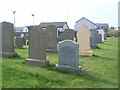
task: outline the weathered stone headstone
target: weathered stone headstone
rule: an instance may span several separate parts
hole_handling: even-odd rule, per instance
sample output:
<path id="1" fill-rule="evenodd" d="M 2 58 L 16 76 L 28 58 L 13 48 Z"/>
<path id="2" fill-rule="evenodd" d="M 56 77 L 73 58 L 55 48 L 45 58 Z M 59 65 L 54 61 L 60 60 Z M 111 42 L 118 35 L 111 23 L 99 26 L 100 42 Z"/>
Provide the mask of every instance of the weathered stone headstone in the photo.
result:
<path id="1" fill-rule="evenodd" d="M 104 42 L 105 41 L 104 36 L 104 30 L 103 29 L 99 29 L 98 31 L 102 36 L 102 42 Z"/>
<path id="2" fill-rule="evenodd" d="M 57 40 L 58 42 L 57 35 L 57 29 L 54 25 L 50 25 L 48 26 L 47 26 L 45 30 L 46 36 L 46 50 L 49 52 L 56 52 L 57 50 Z"/>
<path id="3" fill-rule="evenodd" d="M 2 41 L 2 51 L 0 53 L 3 57 L 16 56 L 17 54 L 16 52 L 15 54 L 14 40 L 14 36 L 13 29 L 14 31 L 13 26 L 13 24 L 8 22 L 3 22 L 1 23 L 0 24 L 0 31 L 2 34 L 2 36 L 1 41 L 2 39 L 1 43 Z"/>
<path id="4" fill-rule="evenodd" d="M 93 48 L 98 48 L 97 43 L 97 33 L 95 29 L 90 29 L 90 47 Z"/>
<path id="5" fill-rule="evenodd" d="M 104 31 L 104 40 L 108 39 L 107 38 L 107 32 Z"/>
<path id="6" fill-rule="evenodd" d="M 69 39 L 67 40 L 73 40 L 75 36 L 75 34 L 74 30 L 70 29 L 65 29 L 62 36 L 63 38 L 63 40 Z"/>
<path id="7" fill-rule="evenodd" d="M 46 59 L 46 52 L 45 48 L 46 50 L 45 43 L 45 34 L 46 36 L 45 32 L 41 27 L 37 26 L 32 26 L 34 27 L 30 27 L 29 30 L 29 52 L 28 59 L 25 60 L 25 63 L 28 64 L 40 66 L 48 65 L 49 63 Z"/>
<path id="8" fill-rule="evenodd" d="M 77 72 L 77 73 L 81 72 L 81 67 L 79 65 L 79 57 L 78 52 L 79 48 L 79 44 L 71 40 L 65 40 L 58 43 L 58 64 L 54 67 L 57 69 L 70 71 L 68 72 Z"/>
<path id="9" fill-rule="evenodd" d="M 28 45 L 29 40 L 28 36 L 25 36 L 23 37 L 24 41 L 24 45 Z"/>
<path id="10" fill-rule="evenodd" d="M 98 33 L 97 33 L 96 37 L 97 41 L 97 43 L 102 43 L 102 35 Z"/>
<path id="11" fill-rule="evenodd" d="M 90 45 L 90 31 L 86 25 L 82 25 L 82 27 L 81 25 L 78 31 L 77 29 L 77 41 L 79 44 L 79 55 L 88 56 L 92 56 L 92 53 Z"/>
<path id="12" fill-rule="evenodd" d="M 63 39 L 62 35 L 57 37 L 57 42 L 64 40 Z"/>
<path id="13" fill-rule="evenodd" d="M 25 42 L 23 37 L 16 37 L 15 40 L 15 47 L 18 48 L 23 48 L 24 42 Z"/>

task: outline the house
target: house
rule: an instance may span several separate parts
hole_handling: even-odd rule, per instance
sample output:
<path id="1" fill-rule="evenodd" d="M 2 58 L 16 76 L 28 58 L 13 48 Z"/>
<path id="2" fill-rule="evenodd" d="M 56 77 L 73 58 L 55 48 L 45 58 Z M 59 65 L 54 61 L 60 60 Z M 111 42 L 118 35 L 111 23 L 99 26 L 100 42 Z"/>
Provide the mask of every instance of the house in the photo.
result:
<path id="1" fill-rule="evenodd" d="M 109 27 L 110 26 L 106 23 L 97 23 L 95 24 L 97 29 L 108 29 Z"/>
<path id="2" fill-rule="evenodd" d="M 75 31 L 77 31 L 80 27 L 80 26 L 84 24 L 85 25 L 90 29 L 108 29 L 109 27 L 110 26 L 106 23 L 93 23 L 93 22 L 89 20 L 84 17 L 75 22 L 76 23 L 74 27 Z"/>
<path id="3" fill-rule="evenodd" d="M 47 26 L 52 25 L 53 25 L 57 27 L 58 35 L 59 36 L 62 34 L 65 29 L 69 29 L 69 27 L 67 23 L 68 22 L 43 22 L 41 23 L 40 24 L 40 28 L 41 26 L 44 30 Z"/>
<path id="4" fill-rule="evenodd" d="M 15 32 L 28 32 L 28 28 L 26 27 L 15 27 L 14 33 Z"/>
<path id="5" fill-rule="evenodd" d="M 95 29 L 96 27 L 96 26 L 93 22 L 89 20 L 84 17 L 75 22 L 76 23 L 74 27 L 75 31 L 77 31 L 80 27 L 80 26 L 84 24 L 85 25 L 90 29 Z"/>
<path id="6" fill-rule="evenodd" d="M 28 28 L 26 27 L 15 27 L 14 31 L 14 35 L 15 37 L 24 36 L 28 36 Z"/>

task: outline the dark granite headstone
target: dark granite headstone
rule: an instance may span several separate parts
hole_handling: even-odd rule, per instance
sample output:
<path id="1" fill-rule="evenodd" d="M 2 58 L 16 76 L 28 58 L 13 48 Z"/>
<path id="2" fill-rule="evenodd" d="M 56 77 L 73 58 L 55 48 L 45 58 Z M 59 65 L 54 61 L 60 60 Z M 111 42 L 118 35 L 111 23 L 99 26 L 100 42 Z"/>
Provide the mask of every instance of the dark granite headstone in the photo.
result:
<path id="1" fill-rule="evenodd" d="M 16 52 L 15 54 L 14 40 L 14 36 L 13 29 L 14 31 L 13 26 L 13 24 L 8 22 L 4 22 L 0 23 L 0 33 L 2 33 L 1 40 L 0 42 L 2 42 L 1 46 L 2 44 L 2 49 L 0 53 L 1 55 L 0 56 L 4 57 L 15 56 L 18 54 Z"/>
<path id="2" fill-rule="evenodd" d="M 16 37 L 15 40 L 15 47 L 18 48 L 23 48 L 24 42 L 25 42 L 23 37 Z"/>
<path id="3" fill-rule="evenodd" d="M 45 43 L 45 34 L 46 36 L 45 32 L 41 27 L 37 26 L 32 26 L 34 27 L 29 28 L 29 50 L 28 59 L 25 60 L 25 63 L 28 64 L 40 66 L 44 66 L 49 64 L 49 63 L 46 59 L 46 52 L 45 48 L 46 50 Z"/>
<path id="4" fill-rule="evenodd" d="M 70 29 L 65 29 L 64 33 L 63 31 L 63 37 L 62 35 L 63 39 L 64 40 L 68 39 L 69 40 L 73 40 L 75 36 L 75 34 L 74 30 Z"/>
<path id="5" fill-rule="evenodd" d="M 57 33 L 57 29 L 54 25 L 50 25 L 48 26 L 47 26 L 45 30 L 46 36 L 46 48 L 47 52 L 56 52 L 57 50 L 57 40 L 58 42 Z"/>
<path id="6" fill-rule="evenodd" d="M 96 30 L 92 29 L 90 29 L 90 47 L 93 48 L 98 48 L 97 43 L 97 34 Z"/>

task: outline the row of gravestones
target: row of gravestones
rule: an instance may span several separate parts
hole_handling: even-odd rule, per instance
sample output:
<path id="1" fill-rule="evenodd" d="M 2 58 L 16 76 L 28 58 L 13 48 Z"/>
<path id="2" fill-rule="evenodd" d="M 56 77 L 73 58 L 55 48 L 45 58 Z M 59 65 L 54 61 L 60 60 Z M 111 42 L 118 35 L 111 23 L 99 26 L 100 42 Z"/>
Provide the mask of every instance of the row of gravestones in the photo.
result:
<path id="1" fill-rule="evenodd" d="M 64 31 L 62 36 L 58 37 L 57 36 L 57 28 L 55 26 L 51 25 L 49 26 L 47 26 L 45 30 L 44 28 L 45 34 L 44 36 L 46 44 L 46 48 L 47 52 L 57 52 L 57 44 L 59 41 L 66 40 L 66 39 L 73 40 L 74 38 L 74 31 L 71 29 L 67 29 Z M 23 38 L 25 37 L 16 37 L 15 40 L 15 44 L 16 48 L 22 48 L 24 44 L 22 43 L 25 43 L 26 39 Z M 29 27 L 28 28 L 29 30 L 33 30 L 33 28 Z"/>
<path id="2" fill-rule="evenodd" d="M 44 31 L 41 27 L 37 26 L 34 26 L 36 27 L 31 27 L 31 30 L 29 30 L 29 42 L 30 40 L 29 47 L 29 56 L 28 54 L 29 58 L 24 61 L 27 65 L 28 64 L 42 66 L 50 64 L 48 63 L 50 62 L 46 60 L 46 44 L 45 42 L 46 38 L 44 38 L 46 34 L 45 29 Z M 59 42 L 58 47 L 59 48 L 58 51 L 59 61 L 58 66 L 57 64 L 55 68 L 63 70 L 67 70 L 73 72 L 81 72 L 81 67 L 79 65 L 78 52 L 78 48 L 79 48 L 77 43 L 72 41 L 73 40 L 67 40 Z M 13 25 L 9 23 L 5 22 L 1 23 L 0 24 L 0 33 L 2 33 L 2 39 L 0 39 L 2 44 L 2 51 L 0 51 L 0 55 L 1 53 L 3 57 L 11 56 L 15 56 L 18 54 L 16 53 L 15 52 L 14 44 L 13 29 Z M 16 39 L 16 41 L 18 40 L 19 42 L 19 39 Z"/>
<path id="3" fill-rule="evenodd" d="M 73 40 L 75 36 L 75 34 L 74 30 L 70 29 L 66 29 L 63 33 L 63 35 L 57 37 L 57 28 L 55 26 L 51 25 L 49 26 L 47 26 L 45 30 L 46 32 L 46 36 L 47 34 L 46 38 L 46 42 L 48 42 L 47 46 L 48 44 L 47 48 L 46 46 L 48 52 L 56 52 L 57 50 L 57 44 L 59 41 L 66 40 L 66 39 Z M 106 33 L 102 30 L 98 30 L 90 29 L 89 31 L 88 29 L 88 34 L 84 34 L 86 33 L 83 34 L 86 36 L 88 35 L 88 37 L 90 32 L 90 47 L 93 48 L 98 48 L 97 43 L 101 43 L 105 41 L 106 39 Z M 15 40 L 15 44 L 16 48 L 20 48 L 23 47 L 24 43 L 25 45 L 26 39 L 25 38 L 27 37 L 17 37 Z M 84 30 L 87 30 L 87 26 L 86 29 Z M 30 31 L 30 28 L 29 29 Z M 100 33 L 97 33 L 98 32 Z"/>
<path id="4" fill-rule="evenodd" d="M 54 52 L 55 51 L 56 53 L 57 49 L 57 45 L 58 41 L 61 41 L 66 39 L 73 40 L 75 35 L 75 32 L 73 30 L 69 29 L 65 30 L 62 36 L 61 37 L 57 37 L 57 28 L 55 26 L 51 25 L 49 26 L 47 26 L 45 30 L 46 33 L 44 37 L 45 39 L 46 44 L 46 48 L 48 52 L 50 51 Z M 84 26 L 80 27 L 81 30 L 79 30 L 78 29 L 77 35 L 79 32 L 80 31 L 81 35 L 80 34 L 76 37 L 80 38 L 81 37 L 81 38 L 80 42 L 83 43 L 83 45 L 84 47 L 82 48 L 87 47 L 89 43 L 90 42 L 90 46 L 91 48 L 95 48 L 99 47 L 97 45 L 97 43 L 101 43 L 105 41 L 106 38 L 103 38 L 107 36 L 105 35 L 103 30 L 98 30 L 99 33 L 95 32 L 97 31 L 92 29 L 89 31 L 89 30 L 86 26 L 82 25 Z M 17 37 L 15 40 L 15 44 L 16 48 L 23 48 L 23 44 L 24 45 L 26 41 L 26 37 Z M 4 21 L 3 25 L 1 24 L 3 27 L 4 28 L 2 29 L 7 28 L 7 24 L 8 26 L 11 24 L 6 23 L 6 26 Z M 88 37 L 89 38 L 90 36 L 90 40 L 91 41 L 89 41 L 84 40 Z M 87 42 L 85 45 L 84 42 L 86 41 Z M 78 41 L 76 42 L 79 42 L 79 38 Z M 5 25 L 6 27 L 3 26 Z M 4 31 L 6 34 L 5 30 Z M 82 31 L 83 29 L 83 32 L 81 32 Z M 12 30 L 12 27 L 11 28 Z M 100 33 L 102 34 L 99 34 Z"/>
<path id="5" fill-rule="evenodd" d="M 85 55 L 92 56 L 92 52 L 89 44 L 90 40 L 90 33 L 88 28 L 84 25 L 82 26 L 81 26 L 77 33 L 77 42 L 79 43 L 72 42 L 74 41 L 68 40 L 62 41 L 58 43 L 58 51 L 59 61 L 57 66 L 56 64 L 56 68 L 64 70 L 79 72 L 81 71 L 81 67 L 78 66 L 78 60 L 79 62 L 78 55 Z M 43 29 L 39 26 L 32 26 L 34 27 L 29 27 L 29 57 L 25 61 L 26 64 L 39 65 L 39 66 L 48 65 L 49 63 L 50 62 L 46 60 L 46 48 L 49 49 L 53 50 L 57 50 L 57 42 L 56 37 L 57 34 L 52 32 L 51 34 L 50 30 L 52 30 L 57 31 L 55 26 L 49 26 L 45 29 Z M 0 51 L 0 54 L 2 54 L 2 56 L 14 56 L 18 54 L 16 53 L 15 52 L 14 44 L 13 31 L 13 25 L 9 23 L 5 22 L 1 22 L 3 23 L 0 23 L 0 31 L 2 34 L 2 51 Z M 52 36 L 55 35 L 55 37 Z M 18 41 L 20 41 L 19 38 Z M 64 34 L 63 35 L 64 37 Z M 17 39 L 16 40 L 17 42 Z M 52 42 L 49 42 L 50 41 Z"/>
<path id="6" fill-rule="evenodd" d="M 39 26 L 32 26 L 34 27 L 30 27 L 29 30 L 29 53 L 28 58 L 23 62 L 26 64 L 41 66 L 44 66 L 49 64 L 49 62 L 50 61 L 46 60 L 46 48 L 48 43 L 46 42 L 45 42 L 47 38 L 45 38 L 45 35 L 47 35 L 46 32 L 47 31 L 43 29 Z M 79 56 L 78 52 L 79 44 L 71 40 L 65 40 L 58 43 L 58 60 L 59 60 L 57 65 L 55 67 L 56 69 L 65 70 L 72 72 L 76 72 L 78 73 L 82 71 L 81 67 L 79 65 L 79 60 L 78 56 Z M 51 40 L 50 38 L 49 40 Z"/>

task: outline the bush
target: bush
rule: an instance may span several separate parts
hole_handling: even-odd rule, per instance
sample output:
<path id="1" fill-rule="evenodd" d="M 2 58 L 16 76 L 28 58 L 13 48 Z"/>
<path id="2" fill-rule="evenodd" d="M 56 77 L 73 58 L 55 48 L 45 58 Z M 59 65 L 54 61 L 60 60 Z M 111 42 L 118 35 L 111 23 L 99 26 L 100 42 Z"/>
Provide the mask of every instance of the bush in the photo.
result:
<path id="1" fill-rule="evenodd" d="M 107 34 L 108 37 L 112 37 L 112 36 L 116 37 L 120 36 L 120 30 L 109 30 Z"/>

